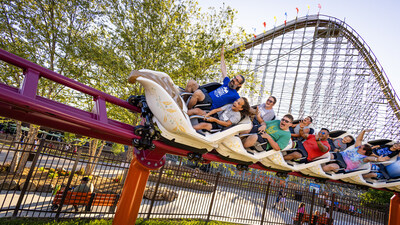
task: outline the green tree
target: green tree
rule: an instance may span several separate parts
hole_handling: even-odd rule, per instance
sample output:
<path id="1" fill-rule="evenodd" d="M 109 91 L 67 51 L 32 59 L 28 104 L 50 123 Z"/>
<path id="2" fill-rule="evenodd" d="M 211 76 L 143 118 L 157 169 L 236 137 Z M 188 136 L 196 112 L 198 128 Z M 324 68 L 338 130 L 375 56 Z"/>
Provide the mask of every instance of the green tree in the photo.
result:
<path id="1" fill-rule="evenodd" d="M 233 32 L 233 22 L 236 11 L 228 7 L 224 7 L 218 10 L 212 9 L 204 13 L 195 1 L 186 0 L 182 1 L 168 0 L 146 0 L 142 1 L 126 0 L 103 0 L 104 6 L 107 11 L 104 21 L 104 26 L 100 28 L 104 41 L 95 46 L 92 51 L 104 57 L 92 59 L 92 63 L 97 65 L 98 71 L 97 76 L 101 78 L 94 83 L 95 87 L 120 98 L 125 99 L 132 94 L 140 94 L 141 89 L 136 86 L 127 86 L 127 78 L 132 70 L 147 69 L 165 72 L 172 78 L 177 85 L 184 86 L 189 79 L 195 79 L 203 82 L 216 80 L 220 73 L 219 65 L 220 51 L 223 42 L 227 47 L 232 46 L 241 40 L 246 39 L 243 29 L 237 28 L 237 32 Z M 109 117 L 123 122 L 136 123 L 135 118 L 129 111 L 107 105 Z M 226 57 L 228 64 L 236 62 L 240 56 L 228 51 Z M 230 71 L 233 75 L 233 70 L 229 66 Z"/>
<path id="2" fill-rule="evenodd" d="M 0 32 L 3 36 L 0 40 L 0 48 L 4 49 L 45 67 L 60 74 L 64 75 L 82 82 L 88 82 L 88 77 L 86 72 L 92 69 L 83 58 L 84 53 L 79 51 L 81 46 L 89 45 L 91 40 L 96 38 L 96 33 L 92 31 L 92 27 L 97 24 L 97 20 L 101 13 L 93 2 L 76 0 L 72 1 L 62 0 L 58 1 L 52 0 L 24 1 L 12 1 L 1 1 L 0 18 L 3 22 L 0 25 Z M 80 102 L 78 98 L 71 98 L 71 90 L 51 81 L 44 79 L 39 79 L 38 95 L 57 100 L 64 103 L 75 103 Z M 5 66 L 1 68 L 0 81 L 13 86 L 20 87 L 23 78 L 21 70 L 11 66 Z M 19 164 L 18 172 L 21 172 L 26 162 L 28 153 L 24 153 L 21 158 L 16 154 L 13 160 L 13 164 Z M 31 126 L 32 130 L 26 139 L 25 143 L 31 144 L 37 135 L 39 128 L 38 126 Z M 79 92 L 77 96 L 83 96 Z"/>
<path id="3" fill-rule="evenodd" d="M 133 69 L 150 69 L 165 72 L 170 75 L 176 84 L 183 86 L 188 79 L 196 79 L 201 81 L 214 80 L 219 74 L 219 51 L 224 42 L 227 49 L 246 37 L 242 28 L 233 33 L 233 22 L 236 11 L 228 7 L 212 9 L 203 14 L 196 1 L 186 0 L 179 1 L 171 0 L 145 0 L 141 1 L 129 0 L 102 0 L 96 1 L 62 0 L 58 1 L 52 0 L 22 1 L 1 1 L 0 18 L 4 22 L 0 24 L 1 39 L 0 47 L 58 73 L 125 100 L 131 93 L 140 93 L 140 88 L 127 86 L 127 77 Z M 44 79 L 40 79 L 38 94 L 45 97 L 86 110 L 91 110 L 93 106 L 93 98 Z M 131 112 L 107 103 L 107 114 L 109 118 L 136 125 L 138 115 L 132 116 Z M 23 78 L 21 70 L 10 67 L 1 67 L 0 81 L 19 88 Z M 226 57 L 229 73 L 234 74 L 229 63 L 236 62 L 240 56 L 227 51 Z M 98 140 L 91 140 L 91 146 L 98 146 Z"/>
<path id="4" fill-rule="evenodd" d="M 382 204 L 389 204 L 390 202 L 390 200 L 393 195 L 393 193 L 391 192 L 373 189 L 369 189 L 367 192 L 363 193 L 360 197 L 362 201 L 371 204 L 377 203 Z"/>

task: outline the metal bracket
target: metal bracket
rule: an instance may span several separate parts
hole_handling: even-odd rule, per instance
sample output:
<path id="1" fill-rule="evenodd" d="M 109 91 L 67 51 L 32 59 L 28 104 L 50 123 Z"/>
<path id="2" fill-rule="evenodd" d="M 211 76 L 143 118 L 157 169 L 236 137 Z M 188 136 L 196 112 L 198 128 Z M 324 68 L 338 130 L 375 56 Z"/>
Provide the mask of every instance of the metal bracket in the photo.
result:
<path id="1" fill-rule="evenodd" d="M 135 149 L 134 153 L 138 161 L 144 166 L 151 170 L 156 170 L 160 168 L 164 165 L 165 165 L 166 157 L 164 152 L 162 151 L 142 150 Z"/>

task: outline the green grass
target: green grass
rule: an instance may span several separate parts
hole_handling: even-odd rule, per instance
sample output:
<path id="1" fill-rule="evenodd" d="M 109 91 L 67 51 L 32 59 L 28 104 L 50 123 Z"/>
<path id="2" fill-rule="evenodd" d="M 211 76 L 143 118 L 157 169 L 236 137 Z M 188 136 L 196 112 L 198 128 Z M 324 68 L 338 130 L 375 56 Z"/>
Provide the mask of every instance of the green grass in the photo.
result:
<path id="1" fill-rule="evenodd" d="M 28 218 L 19 218 L 15 219 L 5 218 L 1 218 L 0 220 L 0 224 L 15 225 L 110 225 L 112 224 L 112 220 L 91 220 L 87 219 L 71 220 L 66 220 L 57 222 L 51 219 Z"/>
<path id="2" fill-rule="evenodd" d="M 67 220 L 62 220 L 58 222 L 50 219 L 28 218 L 19 218 L 15 219 L 5 218 L 0 218 L 0 224 L 9 225 L 111 225 L 113 220 L 91 220 L 87 219 Z M 159 219 L 155 219 L 145 220 L 140 218 L 136 220 L 136 224 L 141 225 L 200 225 L 206 225 L 205 221 L 199 220 L 179 220 Z M 211 221 L 207 224 L 214 225 L 232 225 L 236 223 L 232 223 L 213 221 Z"/>

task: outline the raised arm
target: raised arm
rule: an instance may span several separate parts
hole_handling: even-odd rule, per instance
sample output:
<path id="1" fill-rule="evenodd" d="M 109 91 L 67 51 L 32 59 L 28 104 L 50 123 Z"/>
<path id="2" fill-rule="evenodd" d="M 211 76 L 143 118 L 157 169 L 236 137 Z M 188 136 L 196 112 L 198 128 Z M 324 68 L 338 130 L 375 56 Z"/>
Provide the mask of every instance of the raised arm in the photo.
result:
<path id="1" fill-rule="evenodd" d="M 368 129 L 361 131 L 361 132 L 356 139 L 355 146 L 356 147 L 358 147 L 362 145 L 362 141 L 364 137 L 364 134 L 367 132 L 373 131 L 373 129 Z"/>
<path id="2" fill-rule="evenodd" d="M 221 77 L 223 81 L 226 76 L 227 78 L 227 72 L 225 60 L 224 55 L 224 45 L 222 45 L 221 54 Z"/>

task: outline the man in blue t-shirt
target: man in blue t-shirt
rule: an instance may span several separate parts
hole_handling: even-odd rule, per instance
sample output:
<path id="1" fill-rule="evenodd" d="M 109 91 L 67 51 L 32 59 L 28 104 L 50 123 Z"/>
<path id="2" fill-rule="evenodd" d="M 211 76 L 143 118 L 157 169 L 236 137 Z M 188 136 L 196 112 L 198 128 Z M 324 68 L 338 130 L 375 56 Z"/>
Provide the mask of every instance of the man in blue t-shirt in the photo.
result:
<path id="1" fill-rule="evenodd" d="M 188 115 L 204 115 L 206 112 L 198 108 L 192 109 L 196 104 L 210 104 L 210 107 L 205 108 L 210 110 L 221 107 L 227 104 L 230 104 L 240 98 L 238 91 L 245 81 L 245 79 L 242 75 L 238 75 L 231 79 L 227 76 L 226 66 L 224 58 L 224 46 L 222 46 L 221 55 L 221 72 L 223 80 L 223 85 L 214 90 L 210 92 L 203 88 L 200 88 L 196 81 L 193 80 L 189 81 L 187 86 L 185 90 L 189 92 L 193 92 L 192 98 L 189 100 L 188 107 Z"/>

